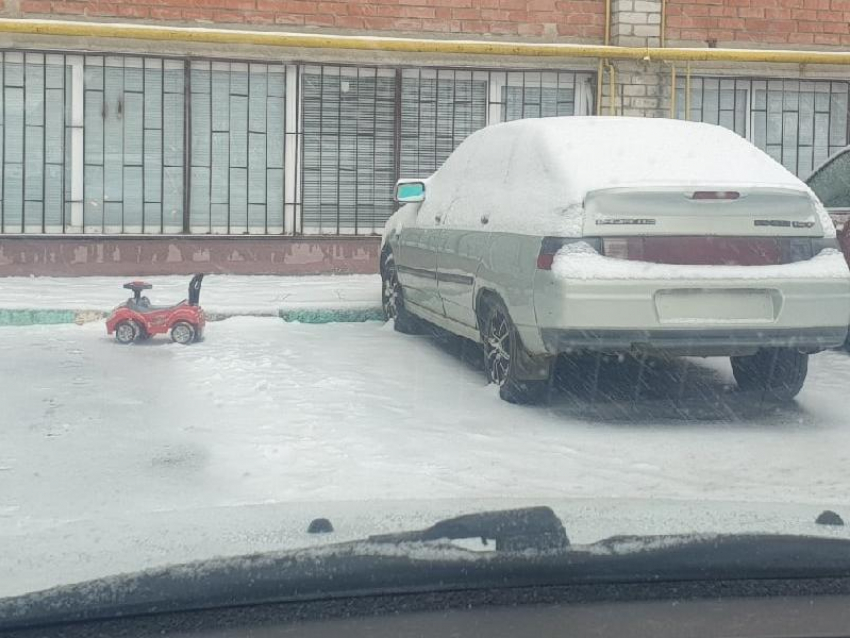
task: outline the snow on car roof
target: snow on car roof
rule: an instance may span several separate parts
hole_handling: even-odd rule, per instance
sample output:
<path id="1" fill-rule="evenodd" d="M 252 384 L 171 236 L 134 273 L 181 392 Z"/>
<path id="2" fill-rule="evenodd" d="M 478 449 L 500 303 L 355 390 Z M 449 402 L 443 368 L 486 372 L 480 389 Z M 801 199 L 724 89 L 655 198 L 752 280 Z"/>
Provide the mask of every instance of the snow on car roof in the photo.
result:
<path id="1" fill-rule="evenodd" d="M 585 198 L 589 192 L 617 187 L 676 187 L 724 190 L 731 187 L 773 187 L 808 193 L 817 208 L 826 236 L 833 236 L 834 226 L 813 193 L 801 180 L 761 150 L 728 129 L 708 124 L 666 119 L 619 117 L 570 117 L 525 119 L 491 126 L 469 135 L 430 180 L 423 219 L 438 215 L 448 227 L 480 230 L 484 219 L 490 231 L 579 236 L 582 232 Z"/>
<path id="2" fill-rule="evenodd" d="M 581 203 L 588 192 L 609 187 L 654 185 L 677 186 L 733 185 L 767 186 L 806 190 L 805 185 L 782 165 L 732 131 L 715 125 L 677 120 L 652 118 L 612 117 L 559 117 L 515 121 L 501 126 L 514 127 L 522 137 L 530 137 L 543 156 L 544 163 L 558 170 L 569 183 L 569 203 Z M 488 135 L 498 127 L 481 131 L 482 137 Z"/>

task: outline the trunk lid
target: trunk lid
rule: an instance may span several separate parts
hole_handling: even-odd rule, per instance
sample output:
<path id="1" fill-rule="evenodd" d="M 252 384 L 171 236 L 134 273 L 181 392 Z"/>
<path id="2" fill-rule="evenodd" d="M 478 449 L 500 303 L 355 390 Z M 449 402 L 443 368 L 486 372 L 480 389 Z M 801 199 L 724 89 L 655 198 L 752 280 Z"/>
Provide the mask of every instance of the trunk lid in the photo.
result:
<path id="1" fill-rule="evenodd" d="M 585 237 L 674 236 L 783 237 L 823 237 L 823 231 L 813 199 L 807 191 L 778 187 L 747 187 L 722 185 L 692 187 L 672 186 L 607 188 L 589 192 L 585 198 L 583 232 Z"/>

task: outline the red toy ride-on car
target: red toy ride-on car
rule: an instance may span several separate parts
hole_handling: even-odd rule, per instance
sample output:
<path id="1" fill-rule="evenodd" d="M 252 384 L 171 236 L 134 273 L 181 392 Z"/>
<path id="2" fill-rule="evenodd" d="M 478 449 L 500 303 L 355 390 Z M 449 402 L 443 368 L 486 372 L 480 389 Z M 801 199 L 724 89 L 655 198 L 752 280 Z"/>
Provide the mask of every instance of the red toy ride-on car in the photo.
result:
<path id="1" fill-rule="evenodd" d="M 117 341 L 123 344 L 130 344 L 150 337 L 154 335 L 170 332 L 172 341 L 186 345 L 201 339 L 205 325 L 205 315 L 199 304 L 200 290 L 204 274 L 196 274 L 189 283 L 189 299 L 172 306 L 153 306 L 147 297 L 141 295 L 142 291 L 153 288 L 151 284 L 141 281 L 128 282 L 123 287 L 132 291 L 134 296 L 115 308 L 107 320 L 106 325 L 108 334 L 114 334 Z"/>

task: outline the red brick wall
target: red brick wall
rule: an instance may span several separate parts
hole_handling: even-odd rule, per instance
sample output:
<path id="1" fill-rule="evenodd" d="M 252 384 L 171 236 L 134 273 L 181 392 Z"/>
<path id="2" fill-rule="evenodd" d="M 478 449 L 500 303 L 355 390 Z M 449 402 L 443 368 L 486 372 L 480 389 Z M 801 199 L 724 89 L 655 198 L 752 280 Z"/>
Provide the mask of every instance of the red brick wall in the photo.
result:
<path id="1" fill-rule="evenodd" d="M 197 23 L 247 24 L 272 25 L 416 33 L 489 34 L 511 36 L 568 36 L 587 39 L 601 39 L 604 28 L 604 0 L 364 0 L 342 1 L 307 0 L 140 0 L 136 2 L 125 0 L 19 0 L 22 15 L 99 17 Z"/>
<path id="2" fill-rule="evenodd" d="M 668 0 L 667 15 L 667 38 L 671 41 L 681 40 L 704 42 L 712 38 L 721 43 L 750 43 L 789 45 L 789 48 L 800 45 L 850 46 L 850 0 Z"/>

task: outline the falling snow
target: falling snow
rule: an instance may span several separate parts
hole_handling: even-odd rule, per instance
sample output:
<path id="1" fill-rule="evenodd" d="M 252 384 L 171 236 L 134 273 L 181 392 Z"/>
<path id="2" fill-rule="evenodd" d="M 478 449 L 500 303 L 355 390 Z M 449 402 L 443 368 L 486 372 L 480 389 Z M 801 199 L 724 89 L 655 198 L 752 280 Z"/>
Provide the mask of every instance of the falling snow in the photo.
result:
<path id="1" fill-rule="evenodd" d="M 428 526 L 443 516 L 503 506 L 552 505 L 575 543 L 621 534 L 759 531 L 848 534 L 814 525 L 814 519 L 825 507 L 850 516 L 850 430 L 846 406 L 850 356 L 831 351 L 812 357 L 809 381 L 795 404 L 777 408 L 735 389 L 727 360 L 626 361 L 577 360 L 558 369 L 557 390 L 549 407 L 521 407 L 504 403 L 479 370 L 474 348 L 461 348 L 459 340 L 404 336 L 379 323 L 314 325 L 288 324 L 272 318 L 240 318 L 209 324 L 206 341 L 185 348 L 162 339 L 123 348 L 107 337 L 102 324 L 0 328 L 0 371 L 4 392 L 0 464 L 0 596 L 121 572 L 210 557 L 300 547 Z M 337 531 L 321 538 L 305 534 L 310 519 L 328 516 Z"/>

